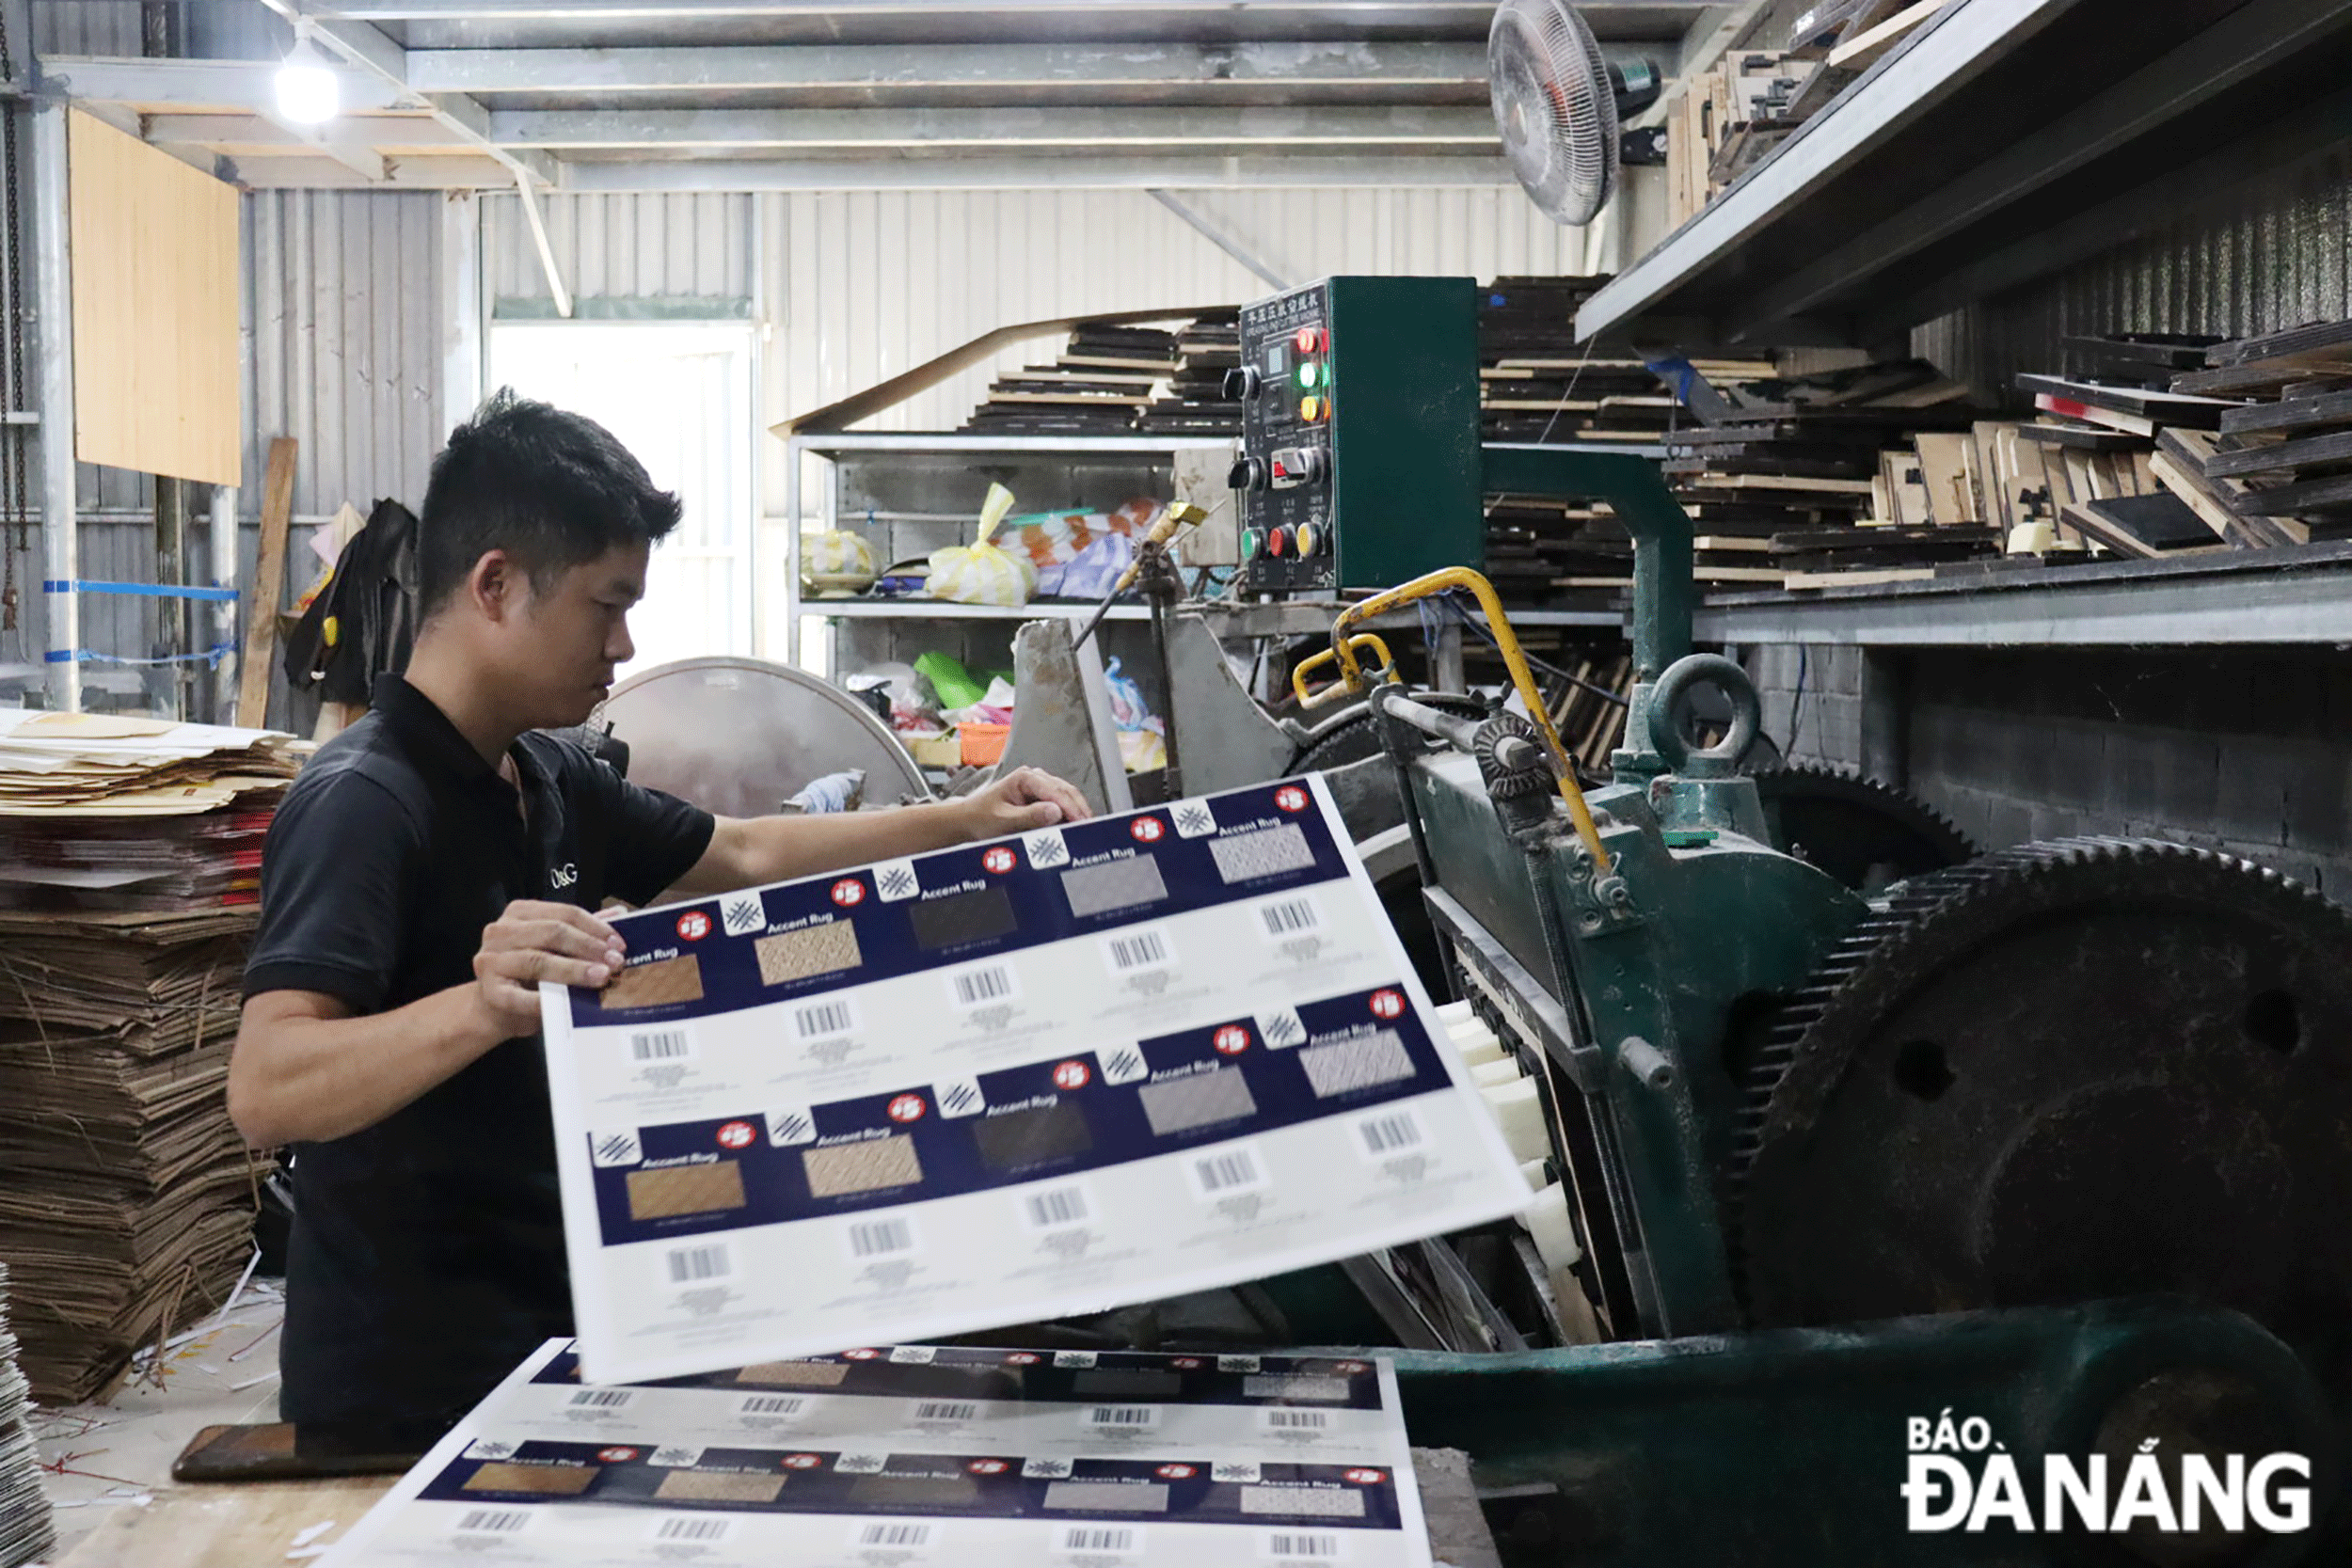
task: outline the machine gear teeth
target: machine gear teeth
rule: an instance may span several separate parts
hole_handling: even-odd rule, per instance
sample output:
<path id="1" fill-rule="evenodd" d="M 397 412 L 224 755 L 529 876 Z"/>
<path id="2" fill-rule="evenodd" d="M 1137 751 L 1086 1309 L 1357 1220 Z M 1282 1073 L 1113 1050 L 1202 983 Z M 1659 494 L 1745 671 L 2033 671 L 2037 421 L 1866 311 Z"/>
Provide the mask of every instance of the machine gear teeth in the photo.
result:
<path id="1" fill-rule="evenodd" d="M 1852 771 L 1798 763 L 1758 771 L 1752 775 L 1776 846 L 1811 863 L 1850 888 L 1867 893 L 1889 880 L 1917 876 L 1959 865 L 1974 856 L 1974 846 L 1949 820 L 1915 797 Z"/>
<path id="2" fill-rule="evenodd" d="M 2352 915 L 2271 868 L 2171 841 L 2096 836 L 2025 845 L 1896 885 L 1791 998 L 1752 1059 L 1722 1189 L 1735 1279 L 1752 1320 L 1766 1326 L 2061 1298 L 2064 1288 L 2093 1293 L 2180 1289 L 2293 1324 L 2352 1309 L 2352 1271 L 2296 1261 L 2299 1250 L 2325 1259 L 2352 1212 Z M 2178 1243 L 2157 1239 L 2147 1260 L 2101 1276 L 2096 1244 L 2067 1253 L 2069 1194 L 2116 1189 L 2119 1228 L 2147 1218 L 2122 1167 L 2138 1162 L 2158 1188 L 2201 1197 L 2245 1188 L 2257 1211 L 2282 1181 L 2284 1212 L 2177 1214 Z M 2209 1129 L 2210 1149 L 2165 1145 L 2199 1130 Z M 1828 1236 L 1820 1223 L 1831 1193 L 1844 1212 Z M 2200 1160 L 2228 1166 L 2208 1182 L 2187 1173 Z M 2032 1205 L 2034 1173 L 2049 1177 L 2050 1202 Z M 1904 1083 L 1906 1053 L 1916 1052 L 1916 1082 Z M 2134 1125 L 2156 1143 L 2136 1149 Z"/>

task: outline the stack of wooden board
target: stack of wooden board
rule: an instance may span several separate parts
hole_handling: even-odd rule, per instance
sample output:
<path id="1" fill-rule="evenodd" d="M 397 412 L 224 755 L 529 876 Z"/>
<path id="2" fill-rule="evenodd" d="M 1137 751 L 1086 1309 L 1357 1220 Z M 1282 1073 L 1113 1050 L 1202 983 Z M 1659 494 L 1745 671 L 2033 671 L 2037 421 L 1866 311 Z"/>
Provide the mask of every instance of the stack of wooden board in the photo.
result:
<path id="1" fill-rule="evenodd" d="M 1478 323 L 1483 440 L 1502 443 L 1654 442 L 1681 417 L 1677 404 L 1641 358 L 1598 356 L 1577 346 L 1574 316 L 1587 297 L 1608 280 L 1604 276 L 1543 278 L 1503 277 L 1483 286 Z"/>
<path id="2" fill-rule="evenodd" d="M 1805 116 L 1794 112 L 1811 78 L 1818 72 L 1822 50 L 1798 52 L 1737 51 L 1686 80 L 1667 113 L 1668 223 L 1675 227 L 1687 220 L 1804 121 Z"/>
<path id="3" fill-rule="evenodd" d="M 224 1086 L 252 911 L 186 914 L 0 915 L 0 1251 L 14 1270 L 16 1328 L 23 1344 L 23 1367 L 39 1399 L 64 1403 L 91 1398 L 116 1381 L 138 1347 L 219 1306 L 250 1253 L 256 1176 L 248 1153 L 227 1116 Z"/>
<path id="4" fill-rule="evenodd" d="M 1155 328 L 1087 324 L 1073 329 L 1067 347 L 1053 365 L 1036 365 L 993 382 L 989 396 L 961 429 L 965 434 L 1074 436 L 1123 435 L 1134 430 L 1138 413 L 1152 404 L 1154 388 L 1168 378 L 1177 365 L 1177 335 Z"/>
<path id="5" fill-rule="evenodd" d="M 30 1420 L 29 1388 L 17 1365 L 19 1346 L 9 1325 L 9 1270 L 0 1261 L 0 1568 L 18 1568 L 44 1558 L 56 1544 L 50 1507 L 41 1487 L 40 1460 Z"/>
<path id="6" fill-rule="evenodd" d="M 1601 607 L 1630 582 L 1632 552 L 1629 535 L 1605 503 L 1503 495 L 1486 499 L 1486 573 L 1508 602 L 1518 604 Z"/>
<path id="7" fill-rule="evenodd" d="M 1994 540 L 1965 473 L 1964 389 L 1919 360 L 1873 364 L 1822 374 L 1722 387 L 1732 406 L 1710 425 L 1679 430 L 1668 438 L 1667 474 L 1693 524 L 1696 578 L 1702 584 L 1808 587 L 1819 575 L 1837 575 L 1840 581 L 1931 575 L 1935 564 L 1986 553 Z M 1947 503 L 1931 510 L 1925 498 L 1940 489 Z"/>
<path id="8" fill-rule="evenodd" d="M 2234 544 L 2263 546 L 2352 535 L 2352 321 L 2311 325 L 2213 345 L 2205 351 L 2205 367 L 2180 374 L 2171 384 L 2174 394 L 2232 400 L 2211 425 L 2158 433 L 2156 467 L 2168 485 L 2214 530 Z"/>
<path id="9" fill-rule="evenodd" d="M 1239 366 L 1238 323 L 1235 315 L 1198 318 L 1177 333 L 1177 360 L 1165 393 L 1141 412 L 1136 422 L 1136 430 L 1151 434 L 1221 436 L 1238 436 L 1241 426 L 1241 404 L 1225 392 L 1225 374 Z"/>

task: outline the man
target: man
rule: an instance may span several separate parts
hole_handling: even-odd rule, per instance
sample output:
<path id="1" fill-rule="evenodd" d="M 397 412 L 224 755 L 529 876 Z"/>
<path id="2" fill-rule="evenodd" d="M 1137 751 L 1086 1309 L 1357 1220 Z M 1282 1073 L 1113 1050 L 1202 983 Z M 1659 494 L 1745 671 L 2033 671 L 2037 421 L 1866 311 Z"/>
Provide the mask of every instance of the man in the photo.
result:
<path id="1" fill-rule="evenodd" d="M 593 911 L 612 898 L 634 905 L 783 879 L 1086 816 L 1084 800 L 1060 780 L 1025 768 L 970 798 L 882 813 L 735 821 L 631 784 L 578 745 L 536 731 L 582 722 L 633 651 L 625 617 L 643 592 L 650 547 L 677 523 L 681 508 L 608 433 L 588 420 L 501 393 L 454 434 L 434 465 L 421 523 L 421 630 L 406 673 L 380 679 L 368 715 L 322 749 L 290 790 L 266 841 L 261 913 L 228 1088 L 230 1116 L 253 1145 L 295 1147 L 281 1410 L 285 1419 L 383 1451 L 426 1447 L 545 1338 L 572 1331 L 536 986 L 602 987 L 625 958 L 616 930 Z"/>

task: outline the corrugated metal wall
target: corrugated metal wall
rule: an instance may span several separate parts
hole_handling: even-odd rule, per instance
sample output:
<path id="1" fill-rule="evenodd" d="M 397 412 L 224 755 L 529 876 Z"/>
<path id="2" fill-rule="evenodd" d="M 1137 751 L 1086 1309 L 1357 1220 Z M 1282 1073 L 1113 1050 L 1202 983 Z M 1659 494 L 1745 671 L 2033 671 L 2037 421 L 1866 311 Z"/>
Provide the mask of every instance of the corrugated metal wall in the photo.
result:
<path id="1" fill-rule="evenodd" d="M 2352 314 L 2352 150 L 2340 150 L 2269 172 L 2252 168 L 2225 207 L 2186 217 L 2024 288 L 1947 316 L 1915 332 L 1915 349 L 1977 388 L 1979 396 L 2019 401 L 2010 385 L 2019 371 L 2057 371 L 2065 335 L 2130 331 L 2205 332 L 2232 338 Z"/>
<path id="2" fill-rule="evenodd" d="M 809 411 L 904 371 L 999 325 L 1093 311 L 1239 303 L 1269 293 L 1269 286 L 1142 190 L 786 194 L 760 197 L 764 301 L 774 328 L 766 388 L 771 420 Z M 1179 192 L 1177 198 L 1279 276 L 1295 283 L 1333 273 L 1511 275 L 1575 273 L 1583 267 L 1583 233 L 1551 225 L 1517 191 L 1356 190 Z M 865 426 L 872 429 L 953 430 L 978 402 L 993 375 L 1052 350 L 1052 342 L 1032 342 L 962 373 Z"/>
<path id="3" fill-rule="evenodd" d="M 32 7 L 34 45 L 41 55 L 135 57 L 142 54 L 141 8 L 137 0 L 35 0 Z"/>
<path id="4" fill-rule="evenodd" d="M 755 285 L 755 198 L 745 194 L 680 194 L 543 197 L 542 209 L 561 276 L 585 315 L 626 314 L 626 306 L 660 302 L 674 313 L 724 318 L 750 315 Z M 519 199 L 508 193 L 485 198 L 483 208 L 485 291 L 497 313 L 514 318 L 552 315 L 552 296 Z"/>
<path id="5" fill-rule="evenodd" d="M 363 512 L 380 496 L 421 504 L 431 456 L 441 437 L 438 392 L 443 320 L 440 240 L 442 197 L 433 193 L 273 191 L 250 194 L 244 201 L 246 281 L 243 310 L 247 344 L 245 422 L 247 437 L 240 511 L 258 516 L 260 479 L 271 437 L 292 435 L 300 444 L 294 499 L 295 514 L 330 514 L 347 500 Z"/>
<path id="6" fill-rule="evenodd" d="M 300 442 L 294 503 L 297 526 L 325 519 L 347 499 L 364 512 L 378 496 L 421 503 L 430 458 L 438 442 L 441 317 L 439 195 L 268 191 L 243 201 L 245 456 L 239 503 L 245 525 L 241 578 L 250 578 L 266 450 L 271 437 L 287 434 Z M 126 470 L 80 465 L 81 574 L 86 580 L 155 581 L 151 481 Z M 178 649 L 152 599 L 85 594 L 82 603 L 83 646 L 98 655 L 145 658 Z M 20 627 L 0 635 L 0 661 L 39 661 L 45 639 L 40 609 L 41 553 L 37 534 L 17 556 Z M 298 542 L 289 555 L 289 580 L 295 587 L 308 583 L 316 564 Z"/>
<path id="7" fill-rule="evenodd" d="M 583 316 L 658 313 L 756 314 L 769 327 L 761 382 L 767 423 L 814 409 L 907 370 L 1001 325 L 1095 311 L 1237 303 L 1267 293 L 1268 286 L 1143 190 L 708 194 L 667 196 L 554 195 L 543 198 L 551 249 Z M 1551 225 L 1518 191 L 1352 190 L 1178 192 L 1180 199 L 1282 277 L 1300 281 L 1331 273 L 1551 275 L 1582 270 L 1585 233 Z M 544 272 L 516 197 L 484 198 L 485 292 L 507 317 L 543 317 L 550 307 Z M 980 399 L 993 376 L 1051 348 L 1040 341 L 962 372 L 866 425 L 872 429 L 952 430 Z M 783 447 L 771 441 L 764 454 L 764 510 L 773 517 L 785 508 Z"/>

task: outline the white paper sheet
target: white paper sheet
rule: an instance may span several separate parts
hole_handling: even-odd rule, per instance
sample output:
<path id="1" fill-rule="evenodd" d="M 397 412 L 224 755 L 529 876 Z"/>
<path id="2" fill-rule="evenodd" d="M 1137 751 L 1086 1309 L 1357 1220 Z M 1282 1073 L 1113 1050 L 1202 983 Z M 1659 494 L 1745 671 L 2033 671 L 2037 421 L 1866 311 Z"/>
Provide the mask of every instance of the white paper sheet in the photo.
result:
<path id="1" fill-rule="evenodd" d="M 577 1323 L 588 1372 L 601 1382 L 660 1378 L 883 1339 L 908 1342 L 1238 1283 L 1516 1213 L 1531 1199 L 1522 1177 L 1443 1036 L 1319 781 L 1285 782 L 620 918 L 630 963 L 602 995 L 543 987 L 543 1009 Z"/>
<path id="2" fill-rule="evenodd" d="M 689 1560 L 713 1568 L 771 1564 L 999 1568 L 1063 1562 L 1089 1568 L 1233 1568 L 1244 1563 L 1423 1568 L 1431 1561 L 1391 1367 L 1376 1358 L 1080 1354 L 918 1346 L 878 1347 L 628 1388 L 581 1385 L 571 1345 L 555 1339 L 530 1357 L 322 1560 L 322 1568 L 381 1568 L 453 1560 L 626 1567 Z"/>

